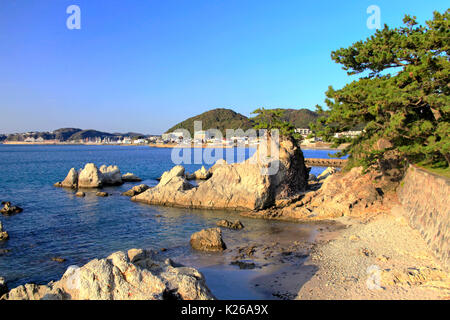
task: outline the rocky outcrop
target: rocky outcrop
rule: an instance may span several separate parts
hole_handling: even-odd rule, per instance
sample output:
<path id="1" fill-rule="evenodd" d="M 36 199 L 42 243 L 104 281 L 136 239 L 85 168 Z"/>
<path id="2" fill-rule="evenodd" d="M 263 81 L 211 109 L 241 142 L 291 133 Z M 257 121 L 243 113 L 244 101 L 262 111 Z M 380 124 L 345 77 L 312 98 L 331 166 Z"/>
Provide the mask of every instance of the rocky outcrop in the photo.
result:
<path id="1" fill-rule="evenodd" d="M 1 222 L 0 223 L 0 241 L 4 241 L 9 239 L 9 235 L 7 231 L 3 230 L 3 226 Z"/>
<path id="2" fill-rule="evenodd" d="M 122 195 L 132 197 L 136 195 L 140 194 L 145 191 L 149 189 L 149 186 L 148 186 L 144 184 L 140 184 L 140 185 L 135 186 L 129 190 L 125 192 L 122 193 Z"/>
<path id="3" fill-rule="evenodd" d="M 243 229 L 244 227 L 240 220 L 236 220 L 233 222 L 232 222 L 225 219 L 223 220 L 218 221 L 216 225 L 219 227 L 227 228 L 237 230 Z"/>
<path id="4" fill-rule="evenodd" d="M 258 150 L 253 157 L 241 163 L 231 164 L 222 161 L 214 165 L 209 171 L 212 175 L 208 180 L 201 182 L 195 187 L 184 178 L 184 170 L 183 166 L 177 166 L 162 175 L 160 182 L 156 187 L 150 189 L 139 195 L 132 198 L 132 200 L 146 203 L 194 208 L 247 210 L 259 210 L 269 207 L 277 200 L 297 194 L 306 189 L 308 176 L 301 149 L 289 139 L 279 143 L 279 158 L 269 162 L 264 159 L 264 155 Z M 266 174 L 273 169 L 273 174 Z"/>
<path id="5" fill-rule="evenodd" d="M 65 179 L 61 182 L 61 187 L 70 188 L 76 189 L 78 186 L 78 173 L 75 168 L 71 168 L 68 174 Z"/>
<path id="6" fill-rule="evenodd" d="M 139 182 L 143 180 L 134 174 L 132 173 L 127 173 L 123 175 L 122 176 L 122 181 L 125 182 Z"/>
<path id="7" fill-rule="evenodd" d="M 167 299 L 192 300 L 211 300 L 215 298 L 206 285 L 203 275 L 195 269 L 181 266 L 175 266 L 170 259 L 163 260 L 153 252 L 140 249 L 132 249 L 127 252 L 117 252 L 104 259 L 95 259 L 80 268 L 69 267 L 60 280 L 46 285 L 27 284 L 11 290 L 1 299 L 14 300 L 140 300 L 163 300 Z"/>
<path id="8" fill-rule="evenodd" d="M 361 216 L 377 212 L 381 209 L 385 210 L 383 200 L 383 191 L 377 186 L 376 181 L 378 174 L 374 172 L 363 173 L 362 167 L 352 169 L 348 172 L 341 172 L 330 175 L 323 182 L 320 188 L 316 191 L 310 191 L 292 201 L 280 202 L 280 206 L 254 213 L 250 212 L 245 215 L 273 219 L 296 220 L 318 220 L 331 219 L 343 216 Z"/>
<path id="9" fill-rule="evenodd" d="M 337 169 L 333 167 L 329 167 L 325 169 L 321 174 L 317 176 L 317 180 L 323 180 L 335 173 L 337 172 Z"/>
<path id="10" fill-rule="evenodd" d="M 116 166 L 111 165 L 111 166 L 102 165 L 99 170 L 102 174 L 101 180 L 103 185 L 111 185 L 111 186 L 124 184 L 123 183 L 122 178 L 122 175 L 118 167 Z"/>
<path id="11" fill-rule="evenodd" d="M 206 180 L 210 178 L 212 174 L 212 173 L 207 170 L 203 165 L 202 168 L 196 171 L 192 174 L 186 174 L 186 179 L 189 180 Z"/>
<path id="12" fill-rule="evenodd" d="M 11 205 L 12 204 L 8 201 L 6 202 L 1 202 L 1 205 L 5 206 L 0 210 L 0 212 L 4 215 L 12 215 L 17 214 L 22 212 L 24 210 L 20 207 Z"/>
<path id="13" fill-rule="evenodd" d="M 204 229 L 192 235 L 190 241 L 192 248 L 202 251 L 222 251 L 226 249 L 226 246 L 222 238 L 222 231 L 218 228 L 212 228 L 208 229 Z"/>
<path id="14" fill-rule="evenodd" d="M 99 169 L 92 163 L 87 163 L 84 168 L 79 174 L 78 183 L 78 187 L 81 188 L 101 188 L 103 185 L 102 176 L 103 176 Z"/>
<path id="15" fill-rule="evenodd" d="M 66 177 L 62 182 L 58 182 L 53 185 L 56 187 L 60 187 L 76 189 L 77 188 L 100 188 L 104 186 L 115 186 L 123 184 L 125 182 L 130 182 L 141 181 L 140 178 L 131 173 L 128 173 L 122 176 L 119 168 L 114 165 L 107 166 L 103 165 L 98 169 L 96 165 L 92 163 L 87 163 L 84 168 L 78 171 L 74 168 L 70 169 L 70 170 Z"/>

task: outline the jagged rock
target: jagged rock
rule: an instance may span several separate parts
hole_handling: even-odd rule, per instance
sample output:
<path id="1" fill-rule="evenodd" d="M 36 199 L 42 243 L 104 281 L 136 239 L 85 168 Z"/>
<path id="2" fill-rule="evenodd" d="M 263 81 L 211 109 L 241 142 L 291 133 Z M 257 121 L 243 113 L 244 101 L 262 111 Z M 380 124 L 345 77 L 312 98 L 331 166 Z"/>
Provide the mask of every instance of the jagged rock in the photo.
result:
<path id="1" fill-rule="evenodd" d="M 0 241 L 4 241 L 9 239 L 9 234 L 4 229 L 3 231 L 3 226 L 1 222 L 0 223 Z"/>
<path id="2" fill-rule="evenodd" d="M 141 184 L 141 185 L 134 186 L 134 187 L 127 191 L 122 193 L 122 195 L 132 197 L 136 195 L 140 194 L 150 188 L 146 185 L 145 184 Z"/>
<path id="3" fill-rule="evenodd" d="M 97 192 L 96 195 L 98 197 L 107 197 L 110 195 L 106 192 Z"/>
<path id="4" fill-rule="evenodd" d="M 4 294 L 8 292 L 8 289 L 5 278 L 1 277 L 0 278 L 0 297 L 4 295 Z"/>
<path id="5" fill-rule="evenodd" d="M 75 196 L 80 197 L 85 197 L 86 193 L 85 195 L 85 192 L 79 191 L 75 193 Z"/>
<path id="6" fill-rule="evenodd" d="M 250 210 L 259 210 L 269 207 L 278 199 L 287 198 L 305 190 L 307 186 L 307 173 L 302 152 L 300 148 L 290 140 L 283 140 L 279 146 L 279 160 L 266 161 L 264 155 L 258 150 L 253 157 L 241 163 L 232 164 L 216 163 L 210 171 L 213 175 L 207 180 L 194 187 L 184 179 L 184 167 L 176 166 L 171 170 L 164 173 L 159 184 L 139 195 L 132 198 L 132 200 L 152 204 L 168 205 L 195 208 Z M 276 167 L 272 175 L 266 174 Z"/>
<path id="7" fill-rule="evenodd" d="M 186 179 L 189 180 L 206 180 L 210 178 L 212 174 L 212 173 L 207 170 L 203 165 L 202 168 L 196 171 L 192 174 L 186 174 Z"/>
<path id="8" fill-rule="evenodd" d="M 323 171 L 318 177 L 317 175 L 317 180 L 323 180 L 335 173 L 337 172 L 337 169 L 333 167 L 329 167 Z"/>
<path id="9" fill-rule="evenodd" d="M 193 248 L 197 250 L 206 251 L 222 251 L 226 249 L 226 246 L 222 238 L 222 233 L 220 228 L 212 228 L 208 229 L 204 229 L 196 233 L 191 236 L 190 243 Z"/>
<path id="10" fill-rule="evenodd" d="M 142 181 L 142 179 L 132 173 L 127 173 L 123 175 L 122 176 L 122 181 L 125 182 L 138 182 Z"/>
<path id="11" fill-rule="evenodd" d="M 7 215 L 11 215 L 20 213 L 24 210 L 23 209 L 17 206 L 12 206 L 10 202 L 8 201 L 6 202 L 1 202 L 1 205 L 5 206 L 0 210 L 0 211 L 2 214 Z"/>
<path id="12" fill-rule="evenodd" d="M 119 185 L 123 184 L 122 177 L 122 175 L 118 167 L 114 165 L 106 166 L 107 165 L 102 165 L 99 170 L 100 170 L 101 174 L 102 174 L 101 179 L 103 185 Z"/>
<path id="13" fill-rule="evenodd" d="M 229 221 L 224 219 L 217 222 L 217 226 L 231 229 L 238 230 L 243 229 L 244 227 L 244 225 L 238 220 L 233 221 L 235 222 L 231 222 Z"/>
<path id="14" fill-rule="evenodd" d="M 169 171 L 164 172 L 160 179 L 160 181 L 159 185 L 163 186 L 170 182 L 174 177 L 184 177 L 185 171 L 184 167 L 180 165 L 178 165 L 174 167 Z"/>
<path id="15" fill-rule="evenodd" d="M 92 163 L 87 163 L 84 168 L 79 174 L 78 183 L 78 187 L 81 188 L 99 188 L 103 186 L 102 179 L 103 176 L 99 169 Z"/>
<path id="16" fill-rule="evenodd" d="M 27 284 L 11 290 L 2 298 L 10 300 L 144 300 L 182 299 L 187 300 L 211 300 L 215 298 L 206 285 L 203 275 L 195 269 L 186 267 L 175 267 L 170 259 L 163 260 L 152 252 L 139 249 L 132 249 L 127 252 L 115 252 L 105 259 L 95 259 L 80 268 L 70 266 L 59 281 L 40 286 L 33 284 Z"/>
<path id="17" fill-rule="evenodd" d="M 381 281 L 383 285 L 405 285 L 409 286 L 416 285 L 422 285 L 431 284 L 435 287 L 445 287 L 447 290 L 450 289 L 450 279 L 449 275 L 445 271 L 435 268 L 425 267 L 415 268 L 411 268 L 413 267 L 402 270 L 392 270 L 388 269 L 381 272 Z"/>
<path id="18" fill-rule="evenodd" d="M 77 189 L 78 183 L 78 173 L 75 168 L 71 168 L 65 179 L 61 182 L 59 184 L 60 187 Z"/>

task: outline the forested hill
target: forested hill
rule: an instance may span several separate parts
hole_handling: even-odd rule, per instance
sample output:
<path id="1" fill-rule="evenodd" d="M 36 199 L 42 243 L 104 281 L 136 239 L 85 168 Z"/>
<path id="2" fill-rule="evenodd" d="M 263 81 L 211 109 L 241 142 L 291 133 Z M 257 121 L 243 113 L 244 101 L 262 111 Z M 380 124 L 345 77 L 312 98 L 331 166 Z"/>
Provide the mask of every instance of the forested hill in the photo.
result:
<path id="1" fill-rule="evenodd" d="M 253 121 L 245 116 L 230 109 L 219 108 L 211 110 L 185 120 L 168 129 L 167 132 L 172 132 L 178 129 L 185 129 L 189 131 L 192 137 L 194 130 L 194 121 L 202 121 L 202 130 L 215 129 L 219 129 L 225 136 L 225 129 L 240 129 L 247 130 L 253 126 Z M 308 128 L 310 123 L 315 121 L 318 117 L 317 113 L 307 109 L 283 109 L 285 112 L 285 120 L 291 122 L 296 128 Z"/>

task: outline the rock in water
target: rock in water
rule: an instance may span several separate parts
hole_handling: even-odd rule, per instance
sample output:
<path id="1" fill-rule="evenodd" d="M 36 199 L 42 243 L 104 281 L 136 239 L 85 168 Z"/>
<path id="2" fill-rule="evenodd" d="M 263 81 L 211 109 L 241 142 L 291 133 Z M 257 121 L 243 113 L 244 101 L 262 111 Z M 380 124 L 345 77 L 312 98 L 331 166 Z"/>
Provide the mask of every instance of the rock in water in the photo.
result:
<path id="1" fill-rule="evenodd" d="M 102 165 L 100 168 L 100 172 L 102 173 L 102 177 L 101 177 L 103 186 L 104 185 L 119 185 L 123 184 L 122 178 L 122 174 L 117 166 L 110 166 Z"/>
<path id="2" fill-rule="evenodd" d="M 127 191 L 122 193 L 122 195 L 131 197 L 139 194 L 149 189 L 149 186 L 145 185 L 146 184 L 143 184 L 135 186 L 133 188 Z"/>
<path id="3" fill-rule="evenodd" d="M 24 210 L 23 209 L 17 206 L 12 206 L 10 202 L 8 201 L 6 202 L 1 202 L 1 205 L 5 206 L 0 210 L 0 211 L 2 214 L 7 215 L 11 215 L 15 214 L 20 213 Z"/>
<path id="4" fill-rule="evenodd" d="M 291 140 L 282 140 L 279 146 L 279 160 L 274 160 L 270 163 L 260 160 L 264 157 L 259 148 L 253 157 L 241 163 L 232 164 L 216 163 L 210 170 L 212 176 L 207 180 L 194 187 L 184 178 L 184 167 L 176 166 L 171 170 L 164 173 L 159 184 L 143 193 L 132 198 L 132 200 L 151 204 L 168 205 L 195 208 L 222 209 L 247 210 L 259 210 L 269 207 L 278 199 L 287 198 L 305 190 L 307 186 L 308 174 L 304 161 L 303 154 L 299 146 Z M 269 167 L 278 169 L 271 175 L 266 174 Z"/>
<path id="5" fill-rule="evenodd" d="M 102 182 L 102 174 L 98 168 L 92 163 L 87 163 L 84 168 L 79 174 L 78 183 L 78 187 L 81 188 L 98 188 L 102 187 L 103 183 Z"/>
<path id="6" fill-rule="evenodd" d="M 224 219 L 217 222 L 217 226 L 231 229 L 238 230 L 243 229 L 244 227 L 244 225 L 238 220 L 233 221 L 235 222 L 231 222 L 229 221 Z"/>
<path id="7" fill-rule="evenodd" d="M 76 189 L 78 186 L 78 173 L 75 168 L 71 168 L 68 173 L 65 179 L 61 182 L 55 184 L 55 186 L 61 187 L 68 188 Z"/>
<path id="8" fill-rule="evenodd" d="M 86 194 L 84 192 L 80 191 L 76 192 L 75 196 L 80 197 L 85 197 Z"/>
<path id="9" fill-rule="evenodd" d="M 226 246 L 222 238 L 222 231 L 218 228 L 212 228 L 208 229 L 204 229 L 196 233 L 191 236 L 190 243 L 193 248 L 197 250 L 206 251 L 222 251 L 226 249 Z"/>
<path id="10" fill-rule="evenodd" d="M 142 181 L 142 179 L 132 173 L 127 173 L 123 175 L 122 176 L 122 181 L 125 182 L 138 182 Z"/>
<path id="11" fill-rule="evenodd" d="M 27 284 L 11 290 L 2 298 L 9 300 L 38 300 L 42 299 L 51 300 L 158 300 L 171 299 L 194 300 L 213 300 L 214 297 L 206 285 L 203 275 L 194 268 L 182 267 L 175 267 L 168 258 L 164 261 L 151 251 L 132 249 L 127 252 L 117 252 L 104 259 L 95 259 L 80 268 L 70 266 L 60 280 L 46 285 Z"/>
<path id="12" fill-rule="evenodd" d="M 110 195 L 108 193 L 104 192 L 97 192 L 96 195 L 98 197 L 107 197 Z"/>
<path id="13" fill-rule="evenodd" d="M 3 226 L 1 222 L 0 223 L 0 241 L 4 241 L 9 239 L 9 234 L 5 231 L 3 230 Z"/>

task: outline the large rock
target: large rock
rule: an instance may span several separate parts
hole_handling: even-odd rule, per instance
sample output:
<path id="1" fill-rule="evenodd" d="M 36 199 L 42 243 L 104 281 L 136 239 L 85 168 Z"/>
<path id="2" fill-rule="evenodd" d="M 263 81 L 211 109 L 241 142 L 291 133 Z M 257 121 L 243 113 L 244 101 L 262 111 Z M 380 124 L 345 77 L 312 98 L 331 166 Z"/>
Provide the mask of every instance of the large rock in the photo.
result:
<path id="1" fill-rule="evenodd" d="M 193 248 L 197 250 L 206 251 L 222 251 L 226 249 L 225 243 L 223 242 L 221 230 L 218 228 L 212 228 L 208 229 L 204 229 L 196 233 L 191 236 L 190 243 Z"/>
<path id="2" fill-rule="evenodd" d="M 7 202 L 3 202 L 0 204 L 4 206 L 0 211 L 3 215 L 13 215 L 19 213 L 20 213 L 24 210 L 20 207 L 11 205 L 11 204 L 8 200 Z"/>
<path id="3" fill-rule="evenodd" d="M 211 300 L 215 298 L 206 285 L 203 275 L 195 269 L 186 267 L 175 267 L 169 259 L 164 261 L 152 252 L 139 249 L 132 249 L 127 252 L 117 252 L 104 259 L 95 259 L 80 268 L 69 267 L 60 280 L 46 285 L 27 284 L 11 290 L 2 298 L 9 300 L 140 300 L 157 300 L 172 299 L 195 300 Z"/>
<path id="4" fill-rule="evenodd" d="M 79 174 L 78 183 L 78 187 L 81 188 L 99 188 L 103 186 L 102 178 L 103 176 L 99 169 L 97 168 L 95 164 L 91 163 L 87 163 L 84 168 Z"/>
<path id="5" fill-rule="evenodd" d="M 107 165 L 103 165 L 100 167 L 100 171 L 102 174 L 101 180 L 103 185 L 119 185 L 123 184 L 122 177 L 122 175 L 118 167 L 114 165 L 106 166 Z"/>
<path id="6" fill-rule="evenodd" d="M 68 174 L 65 179 L 61 182 L 61 187 L 70 188 L 76 189 L 78 186 L 78 173 L 75 168 L 71 168 Z"/>
<path id="7" fill-rule="evenodd" d="M 243 229 L 244 227 L 240 220 L 236 220 L 233 222 L 224 219 L 219 221 L 218 221 L 216 225 L 220 227 L 232 229 L 237 230 Z"/>
<path id="8" fill-rule="evenodd" d="M 148 186 L 144 184 L 140 184 L 140 185 L 135 186 L 129 190 L 125 192 L 122 193 L 122 195 L 132 197 L 136 195 L 140 194 L 145 191 L 149 189 L 149 186 Z"/>
<path id="9" fill-rule="evenodd" d="M 184 176 L 184 167 L 176 166 L 171 170 L 164 173 L 159 184 L 139 195 L 132 198 L 132 200 L 146 203 L 194 208 L 249 210 L 259 210 L 269 207 L 278 199 L 287 198 L 305 190 L 307 186 L 308 173 L 304 163 L 303 153 L 296 144 L 289 140 L 283 140 L 279 146 L 279 159 L 269 162 L 260 159 L 264 157 L 259 148 L 253 157 L 241 163 L 233 164 L 228 164 L 222 161 L 211 168 L 212 176 L 207 180 L 194 187 L 188 183 Z M 279 167 L 278 171 L 271 175 L 266 174 L 269 169 Z"/>
<path id="10" fill-rule="evenodd" d="M 139 182 L 143 180 L 134 174 L 132 173 L 127 173 L 123 175 L 122 176 L 122 181 L 125 182 Z"/>
<path id="11" fill-rule="evenodd" d="M 1 222 L 0 223 L 0 241 L 4 241 L 9 239 L 9 235 L 4 229 L 3 231 L 3 226 Z"/>

